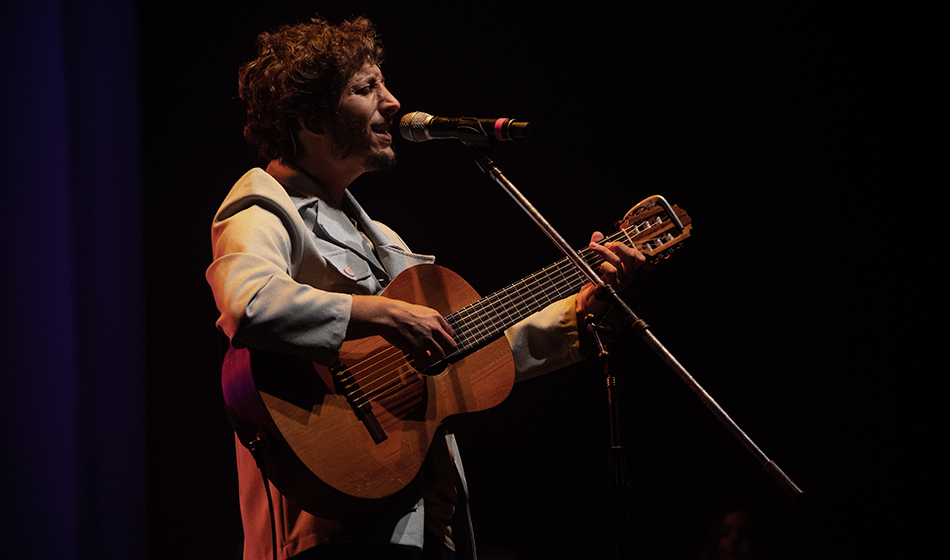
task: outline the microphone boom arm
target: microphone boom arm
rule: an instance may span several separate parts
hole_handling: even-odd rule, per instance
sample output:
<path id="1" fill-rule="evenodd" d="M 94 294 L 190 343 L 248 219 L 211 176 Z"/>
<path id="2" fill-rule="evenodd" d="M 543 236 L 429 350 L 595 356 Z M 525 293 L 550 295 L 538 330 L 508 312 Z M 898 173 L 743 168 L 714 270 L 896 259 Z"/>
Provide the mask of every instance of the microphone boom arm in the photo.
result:
<path id="1" fill-rule="evenodd" d="M 479 167 L 506 191 L 566 256 L 598 289 L 597 297 L 604 300 L 619 309 L 629 317 L 633 329 L 673 371 L 752 455 L 760 464 L 768 476 L 793 500 L 798 500 L 804 492 L 789 478 L 773 460 L 769 459 L 708 393 L 700 385 L 652 333 L 646 323 L 640 319 L 612 287 L 604 283 L 585 260 L 570 246 L 541 214 L 501 172 L 483 150 L 463 141 L 471 150 Z"/>

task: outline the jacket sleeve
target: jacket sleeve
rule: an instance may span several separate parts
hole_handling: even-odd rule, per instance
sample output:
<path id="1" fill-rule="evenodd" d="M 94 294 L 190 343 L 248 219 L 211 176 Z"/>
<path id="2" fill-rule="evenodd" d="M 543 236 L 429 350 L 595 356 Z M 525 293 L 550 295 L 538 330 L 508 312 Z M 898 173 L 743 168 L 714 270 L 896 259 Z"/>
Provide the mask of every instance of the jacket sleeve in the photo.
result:
<path id="1" fill-rule="evenodd" d="M 291 209 L 264 197 L 244 196 L 224 204 L 216 216 L 212 228 L 213 261 L 206 273 L 220 314 L 217 325 L 229 338 L 235 347 L 250 346 L 261 349 L 301 355 L 314 362 L 329 364 L 336 359 L 349 322 L 352 299 L 350 295 L 325 291 L 295 280 L 294 275 L 301 259 L 303 243 L 299 228 L 293 224 L 300 216 L 291 214 Z"/>
<path id="2" fill-rule="evenodd" d="M 576 296 L 571 296 L 555 302 L 538 312 L 533 314 L 506 330 L 505 334 L 512 349 L 516 370 L 516 382 L 542 375 L 584 359 L 581 345 L 575 308 L 576 304 Z"/>

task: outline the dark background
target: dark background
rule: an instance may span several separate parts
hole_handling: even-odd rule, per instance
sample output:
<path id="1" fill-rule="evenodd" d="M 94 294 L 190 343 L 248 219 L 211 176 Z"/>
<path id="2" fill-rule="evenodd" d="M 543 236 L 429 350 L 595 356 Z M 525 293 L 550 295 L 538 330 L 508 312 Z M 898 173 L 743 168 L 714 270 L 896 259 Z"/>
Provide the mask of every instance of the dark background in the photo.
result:
<path id="1" fill-rule="evenodd" d="M 769 558 L 811 558 L 878 544 L 881 534 L 866 482 L 886 479 L 899 444 L 878 400 L 893 354 L 875 332 L 893 314 L 869 303 L 888 286 L 873 207 L 905 196 L 920 160 L 940 152 L 914 134 L 928 91 L 921 88 L 931 37 L 908 10 L 817 8 L 786 2 L 755 7 L 675 2 L 520 7 L 515 3 L 421 6 L 295 2 L 139 2 L 133 8 L 105 2 L 80 7 L 69 2 L 8 9 L 6 26 L 22 33 L 3 45 L 10 62 L 35 56 L 24 86 L 9 87 L 4 167 L 15 171 L 2 186 L 15 203 L 4 209 L 5 258 L 19 272 L 5 296 L 5 399 L 20 453 L 5 467 L 20 484 L 10 502 L 21 523 L 12 527 L 14 557 L 121 557 L 225 559 L 239 557 L 241 540 L 232 439 L 222 408 L 216 311 L 203 275 L 210 258 L 209 221 L 233 182 L 258 161 L 241 136 L 243 114 L 236 92 L 236 68 L 253 55 L 257 33 L 319 13 L 334 21 L 363 14 L 375 21 L 388 51 L 383 71 L 403 110 L 449 116 L 513 117 L 535 125 L 533 139 L 497 147 L 494 160 L 565 238 L 580 248 L 595 229 L 606 232 L 637 201 L 657 193 L 688 211 L 694 222 L 694 238 L 653 272 L 639 276 L 627 299 L 656 335 L 763 450 L 805 490 L 809 500 L 797 506 L 782 494 L 749 455 L 637 337 L 616 345 L 631 489 L 631 535 L 641 558 L 697 558 L 716 512 L 737 505 L 755 512 Z M 470 483 L 476 535 L 485 553 L 507 551 L 519 559 L 609 557 L 611 540 L 606 477 L 608 438 L 604 378 L 590 361 L 517 386 L 508 400 L 459 437 Z M 462 144 L 452 141 L 412 144 L 397 138 L 398 168 L 358 180 L 351 188 L 370 215 L 396 229 L 415 251 L 434 254 L 484 295 L 561 258 L 557 251 L 498 186 L 480 173 Z M 43 218 L 34 230 L 21 208 L 34 202 L 38 183 Z M 61 411 L 34 424 L 21 418 L 51 404 Z M 35 341 L 52 320 L 58 322 L 56 344 Z M 41 104 L 41 111 L 19 110 L 15 101 Z M 58 539 L 43 540 L 44 527 L 57 527 Z M 28 302 L 41 300 L 45 316 Z"/>

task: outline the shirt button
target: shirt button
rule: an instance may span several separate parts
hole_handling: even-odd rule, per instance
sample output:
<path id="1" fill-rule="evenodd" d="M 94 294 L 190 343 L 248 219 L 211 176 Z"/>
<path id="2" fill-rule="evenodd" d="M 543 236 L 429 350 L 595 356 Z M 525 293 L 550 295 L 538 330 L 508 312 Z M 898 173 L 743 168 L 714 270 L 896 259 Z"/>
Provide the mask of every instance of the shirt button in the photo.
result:
<path id="1" fill-rule="evenodd" d="M 347 267 L 344 268 L 344 272 L 351 277 L 355 277 L 355 272 L 352 268 L 347 266 Z"/>

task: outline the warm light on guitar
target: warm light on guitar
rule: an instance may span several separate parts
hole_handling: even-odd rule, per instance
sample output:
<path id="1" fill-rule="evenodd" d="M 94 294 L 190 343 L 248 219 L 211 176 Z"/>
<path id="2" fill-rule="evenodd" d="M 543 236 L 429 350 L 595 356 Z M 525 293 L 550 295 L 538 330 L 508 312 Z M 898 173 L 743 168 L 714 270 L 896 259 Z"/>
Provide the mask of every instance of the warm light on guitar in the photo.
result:
<path id="1" fill-rule="evenodd" d="M 452 327 L 459 348 L 424 376 L 414 368 L 410 359 L 379 336 L 344 342 L 337 364 L 332 367 L 303 363 L 295 358 L 231 349 L 226 360 L 223 384 L 227 406 L 267 431 L 273 450 L 268 458 L 270 478 L 281 491 L 308 511 L 331 517 L 354 511 L 403 488 L 419 471 L 434 434 L 443 420 L 454 415 L 480 411 L 496 406 L 508 396 L 514 381 L 514 364 L 503 331 L 547 305 L 577 292 L 587 279 L 565 258 L 482 299 L 461 277 L 435 264 L 412 267 L 396 277 L 381 295 L 437 309 Z M 601 242 L 621 242 L 637 248 L 652 264 L 660 261 L 690 236 L 692 225 L 687 213 L 653 196 L 632 209 L 618 225 L 620 229 Z M 587 247 L 578 252 L 595 270 L 603 259 Z"/>

